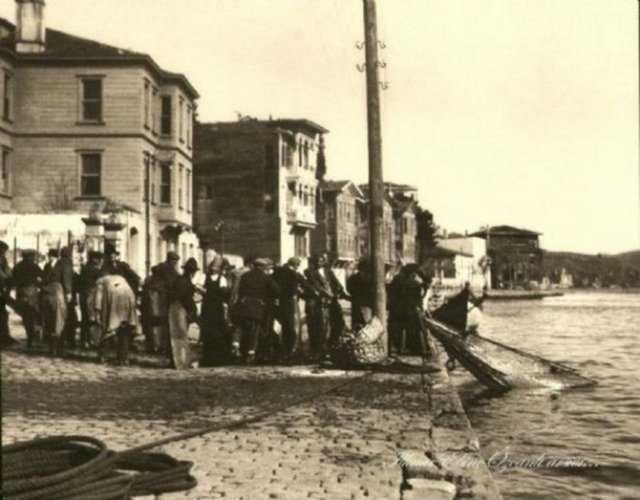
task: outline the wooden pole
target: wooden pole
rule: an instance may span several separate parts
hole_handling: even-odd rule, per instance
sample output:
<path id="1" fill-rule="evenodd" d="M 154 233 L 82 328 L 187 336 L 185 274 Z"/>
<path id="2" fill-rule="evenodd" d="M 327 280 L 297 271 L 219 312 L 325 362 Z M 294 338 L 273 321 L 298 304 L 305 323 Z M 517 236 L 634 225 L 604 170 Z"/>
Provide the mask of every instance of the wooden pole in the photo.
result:
<path id="1" fill-rule="evenodd" d="M 374 313 L 381 321 L 384 326 L 384 345 L 388 353 L 388 344 L 386 318 L 386 303 L 384 245 L 384 226 L 383 222 L 384 206 L 384 188 L 382 170 L 382 147 L 379 93 L 380 89 L 378 74 L 378 48 L 376 10 L 375 0 L 363 0 L 365 41 L 368 138 L 370 222 L 369 226 L 371 255 L 375 296 Z"/>

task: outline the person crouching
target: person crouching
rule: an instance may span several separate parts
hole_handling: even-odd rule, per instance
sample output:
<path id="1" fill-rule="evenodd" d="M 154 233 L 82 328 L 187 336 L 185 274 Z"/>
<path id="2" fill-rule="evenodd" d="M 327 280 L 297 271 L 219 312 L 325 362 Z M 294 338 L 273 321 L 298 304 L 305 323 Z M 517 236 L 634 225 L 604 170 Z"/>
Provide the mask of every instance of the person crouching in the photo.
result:
<path id="1" fill-rule="evenodd" d="M 98 279 L 95 285 L 94 296 L 91 302 L 94 316 L 90 320 L 99 324 L 101 336 L 97 343 L 98 353 L 100 362 L 106 362 L 105 354 L 107 345 L 115 339 L 117 344 L 117 364 L 124 366 L 129 365 L 129 345 L 138 324 L 138 319 L 136 307 L 136 297 L 127 280 L 113 269 L 106 266 L 102 270 L 103 276 Z"/>

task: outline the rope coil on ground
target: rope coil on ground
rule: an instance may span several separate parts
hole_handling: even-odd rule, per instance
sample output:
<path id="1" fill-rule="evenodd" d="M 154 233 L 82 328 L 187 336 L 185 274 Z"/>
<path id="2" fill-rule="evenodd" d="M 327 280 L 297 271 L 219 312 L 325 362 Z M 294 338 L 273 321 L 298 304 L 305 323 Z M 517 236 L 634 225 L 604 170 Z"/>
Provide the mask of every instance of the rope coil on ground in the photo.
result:
<path id="1" fill-rule="evenodd" d="M 189 474 L 194 463 L 186 461 L 179 461 L 164 453 L 154 453 L 146 451 L 160 446 L 217 431 L 242 428 L 298 405 L 311 402 L 381 371 L 393 373 L 424 373 L 424 368 L 403 363 L 389 357 L 384 364 L 362 366 L 368 370 L 363 374 L 314 393 L 237 420 L 215 423 L 200 429 L 175 435 L 118 452 L 110 451 L 102 441 L 88 436 L 55 436 L 17 443 L 2 447 L 2 482 L 0 497 L 9 500 L 111 500 L 189 490 L 197 485 L 197 480 Z"/>

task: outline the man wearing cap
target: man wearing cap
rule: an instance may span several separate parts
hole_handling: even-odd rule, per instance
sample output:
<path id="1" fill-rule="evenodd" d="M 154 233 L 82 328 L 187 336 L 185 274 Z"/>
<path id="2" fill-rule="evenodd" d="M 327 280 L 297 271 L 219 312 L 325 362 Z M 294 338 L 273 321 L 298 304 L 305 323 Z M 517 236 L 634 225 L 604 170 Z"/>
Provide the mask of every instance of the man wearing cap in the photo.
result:
<path id="1" fill-rule="evenodd" d="M 169 294 L 169 329 L 172 346 L 172 361 L 175 368 L 184 368 L 189 361 L 187 351 L 183 349 L 179 351 L 175 349 L 176 344 L 182 347 L 187 347 L 189 324 L 197 322 L 197 309 L 194 298 L 196 288 L 192 280 L 199 269 L 198 262 L 192 257 L 187 260 L 183 266 L 183 274 L 176 279 L 173 286 Z"/>
<path id="2" fill-rule="evenodd" d="M 277 268 L 274 273 L 274 278 L 279 287 L 280 292 L 279 297 L 279 303 L 276 316 L 282 327 L 282 357 L 285 362 L 290 361 L 296 347 L 298 324 L 297 318 L 299 318 L 298 303 L 299 297 L 303 295 L 307 286 L 305 279 L 298 271 L 301 263 L 301 259 L 297 257 L 291 257 L 286 264 Z"/>
<path id="3" fill-rule="evenodd" d="M 0 240 L 0 347 L 6 347 L 16 342 L 10 335 L 9 328 L 9 316 L 6 307 L 10 295 L 9 295 L 11 283 L 11 271 L 6 254 L 9 248 L 9 247 L 5 242 Z"/>
<path id="4" fill-rule="evenodd" d="M 267 270 L 272 263 L 267 259 L 261 258 L 254 261 L 253 268 L 242 276 L 239 283 L 238 294 L 239 313 L 246 355 L 245 359 L 248 364 L 252 364 L 255 360 L 260 340 L 264 335 L 266 324 L 268 320 L 268 309 L 273 300 L 277 300 L 280 293 L 279 287 L 272 277 L 267 274 Z"/>
<path id="5" fill-rule="evenodd" d="M 22 260 L 14 267 L 13 274 L 13 285 L 16 290 L 16 302 L 17 312 L 21 315 L 27 337 L 27 348 L 31 349 L 34 343 L 38 338 L 40 323 L 39 291 L 43 281 L 44 274 L 40 267 L 35 263 L 36 254 L 36 250 L 22 250 Z"/>
<path id="6" fill-rule="evenodd" d="M 90 332 L 92 323 L 90 319 L 91 311 L 89 303 L 89 299 L 92 295 L 97 282 L 100 277 L 101 273 L 103 257 L 102 253 L 98 251 L 90 251 L 88 254 L 88 262 L 82 266 L 79 278 L 79 289 L 81 313 L 82 316 L 80 340 L 82 349 L 86 349 L 89 345 L 91 338 Z"/>

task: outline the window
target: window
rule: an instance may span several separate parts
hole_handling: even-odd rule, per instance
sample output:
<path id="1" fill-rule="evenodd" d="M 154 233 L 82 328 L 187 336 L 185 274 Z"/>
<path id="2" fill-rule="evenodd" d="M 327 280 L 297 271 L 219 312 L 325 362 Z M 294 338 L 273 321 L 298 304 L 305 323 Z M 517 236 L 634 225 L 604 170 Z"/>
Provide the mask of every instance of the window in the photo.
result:
<path id="1" fill-rule="evenodd" d="M 11 107 L 12 85 L 12 75 L 5 70 L 4 75 L 4 83 L 3 106 L 3 118 L 6 120 L 10 120 L 11 116 Z"/>
<path id="2" fill-rule="evenodd" d="M 98 153 L 83 153 L 81 156 L 81 196 L 101 196 L 101 155 Z"/>
<path id="3" fill-rule="evenodd" d="M 156 189 L 157 169 L 156 160 L 153 156 L 151 159 L 151 180 L 150 185 L 151 199 L 151 203 L 154 204 L 156 203 Z"/>
<path id="4" fill-rule="evenodd" d="M 152 98 L 151 102 L 152 110 L 152 114 L 151 129 L 153 134 L 157 134 L 158 120 L 158 108 L 157 104 L 158 100 L 158 89 L 153 86 L 152 93 Z"/>
<path id="5" fill-rule="evenodd" d="M 179 168 L 179 172 L 177 184 L 178 184 L 178 205 L 181 210 L 183 207 L 183 184 L 184 170 L 184 166 L 180 164 Z"/>
<path id="6" fill-rule="evenodd" d="M 309 147 L 307 143 L 305 143 L 304 146 L 304 153 L 303 151 L 304 159 L 304 164 L 305 168 L 309 168 Z"/>
<path id="7" fill-rule="evenodd" d="M 191 106 L 187 106 L 187 121 L 186 125 L 187 131 L 187 147 L 190 148 L 192 147 L 192 108 Z"/>
<path id="8" fill-rule="evenodd" d="M 0 177 L 0 194 L 9 195 L 10 193 L 10 150 L 3 148 L 1 152 Z"/>
<path id="9" fill-rule="evenodd" d="M 188 212 L 191 212 L 192 208 L 191 192 L 192 190 L 191 179 L 191 171 L 187 169 L 186 172 L 186 208 Z"/>
<path id="10" fill-rule="evenodd" d="M 165 163 L 160 166 L 161 173 L 160 180 L 160 204 L 171 204 L 171 166 L 169 163 Z"/>
<path id="11" fill-rule="evenodd" d="M 81 117 L 82 121 L 97 122 L 102 121 L 103 111 L 103 83 L 101 78 L 82 78 L 82 113 Z"/>
<path id="12" fill-rule="evenodd" d="M 164 95 L 161 99 L 161 134 L 169 136 L 172 134 L 172 100 L 171 96 Z"/>
<path id="13" fill-rule="evenodd" d="M 179 140 L 184 143 L 184 115 L 183 117 L 184 111 L 184 100 L 181 96 L 179 99 L 179 106 L 178 110 L 179 118 Z"/>
<path id="14" fill-rule="evenodd" d="M 306 231 L 304 232 L 297 232 L 294 236 L 294 246 L 295 256 L 302 258 L 307 257 L 307 235 Z"/>
<path id="15" fill-rule="evenodd" d="M 150 118 L 150 82 L 145 79 L 144 84 L 144 124 L 145 128 L 149 128 Z"/>

